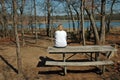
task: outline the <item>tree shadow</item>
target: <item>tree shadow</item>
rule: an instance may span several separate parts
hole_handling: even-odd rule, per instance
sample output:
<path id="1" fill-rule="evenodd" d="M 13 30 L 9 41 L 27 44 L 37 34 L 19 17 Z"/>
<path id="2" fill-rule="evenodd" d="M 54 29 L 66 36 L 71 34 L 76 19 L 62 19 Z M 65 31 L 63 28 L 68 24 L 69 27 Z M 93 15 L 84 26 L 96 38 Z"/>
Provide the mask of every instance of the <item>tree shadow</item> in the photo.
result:
<path id="1" fill-rule="evenodd" d="M 18 70 L 11 65 L 4 57 L 0 55 L 1 60 L 8 66 L 15 72 L 18 73 Z"/>

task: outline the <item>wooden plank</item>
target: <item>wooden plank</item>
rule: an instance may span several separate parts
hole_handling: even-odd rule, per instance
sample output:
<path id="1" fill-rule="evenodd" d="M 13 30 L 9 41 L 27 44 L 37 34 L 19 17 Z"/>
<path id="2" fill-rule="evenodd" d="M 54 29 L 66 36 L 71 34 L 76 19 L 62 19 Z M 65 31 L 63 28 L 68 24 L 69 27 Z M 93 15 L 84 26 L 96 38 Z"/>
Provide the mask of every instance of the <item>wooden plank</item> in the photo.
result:
<path id="1" fill-rule="evenodd" d="M 108 61 L 98 61 L 84 62 L 65 62 L 51 61 L 46 61 L 46 65 L 50 65 L 63 66 L 90 66 L 103 65 L 107 65 L 114 64 L 114 62 L 110 60 L 106 60 Z"/>
<path id="2" fill-rule="evenodd" d="M 48 52 L 51 53 L 59 53 L 64 52 L 69 53 L 67 52 L 71 53 L 70 52 L 72 53 L 79 52 L 94 52 L 107 51 L 116 51 L 118 50 L 111 46 L 103 46 L 95 45 L 93 46 L 68 46 L 64 48 L 48 47 Z"/>

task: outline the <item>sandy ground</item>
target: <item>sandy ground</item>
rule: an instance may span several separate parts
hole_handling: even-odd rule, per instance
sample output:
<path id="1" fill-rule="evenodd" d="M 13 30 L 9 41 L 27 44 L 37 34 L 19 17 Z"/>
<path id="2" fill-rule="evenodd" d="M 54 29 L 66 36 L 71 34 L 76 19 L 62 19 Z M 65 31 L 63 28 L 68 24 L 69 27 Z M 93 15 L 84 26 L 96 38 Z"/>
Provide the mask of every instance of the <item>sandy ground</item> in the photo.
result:
<path id="1" fill-rule="evenodd" d="M 98 74 L 97 71 L 99 70 L 95 67 L 67 67 L 68 71 L 68 74 L 64 76 L 63 75 L 62 67 L 58 66 L 45 66 L 44 64 L 45 60 L 49 59 L 60 60 L 62 59 L 62 55 L 60 53 L 59 55 L 53 54 L 48 54 L 47 50 L 48 46 L 52 46 L 53 45 L 51 41 L 48 37 L 44 36 L 40 36 L 39 40 L 37 44 L 34 44 L 35 41 L 32 37 L 26 38 L 26 44 L 23 48 L 21 45 L 22 64 L 23 70 L 23 72 L 25 80 L 120 80 L 120 72 L 118 68 L 120 65 L 119 65 L 116 63 L 120 61 L 120 40 L 120 33 L 117 33 L 117 34 L 113 32 L 108 36 L 106 36 L 106 44 L 117 44 L 117 50 L 118 48 L 117 54 L 119 54 L 111 59 L 114 61 L 115 61 L 115 65 L 111 66 L 107 66 L 108 69 L 109 70 L 102 74 Z M 6 41 L 2 40 L 0 43 L 0 80 L 17 80 L 17 67 L 16 52 L 15 43 L 11 41 Z M 87 59 L 86 55 L 82 54 L 77 54 L 70 59 Z M 78 43 L 72 43 L 68 45 L 81 45 Z M 66 56 L 71 56 L 71 54 L 70 54 Z"/>

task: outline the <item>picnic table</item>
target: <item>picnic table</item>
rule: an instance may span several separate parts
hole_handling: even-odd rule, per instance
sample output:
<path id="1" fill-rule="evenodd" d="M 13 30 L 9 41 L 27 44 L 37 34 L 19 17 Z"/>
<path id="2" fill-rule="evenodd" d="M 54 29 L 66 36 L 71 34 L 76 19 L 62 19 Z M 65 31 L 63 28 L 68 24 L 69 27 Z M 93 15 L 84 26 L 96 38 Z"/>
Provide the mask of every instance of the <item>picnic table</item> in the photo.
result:
<path id="1" fill-rule="evenodd" d="M 114 47 L 109 45 L 88 45 L 86 46 L 68 46 L 64 48 L 57 48 L 53 46 L 49 47 L 48 48 L 47 50 L 49 54 L 62 54 L 63 56 L 63 60 L 61 61 L 46 61 L 46 65 L 51 65 L 56 66 L 54 65 L 59 66 L 63 66 L 64 68 L 64 74 L 67 74 L 67 68 L 65 67 L 70 66 L 97 66 L 101 65 L 103 66 L 102 71 L 103 73 L 105 70 L 105 65 L 111 65 L 115 63 L 111 60 L 108 59 L 113 56 L 114 56 L 115 52 L 116 51 L 118 50 Z M 82 53 L 88 53 L 92 54 L 90 56 L 91 60 L 90 61 L 82 62 L 70 62 L 66 61 L 66 57 L 65 54 L 80 54 Z M 100 52 L 104 52 L 107 59 L 105 60 L 99 60 L 99 56 Z M 95 60 L 91 59 L 93 58 L 93 54 L 95 54 Z"/>

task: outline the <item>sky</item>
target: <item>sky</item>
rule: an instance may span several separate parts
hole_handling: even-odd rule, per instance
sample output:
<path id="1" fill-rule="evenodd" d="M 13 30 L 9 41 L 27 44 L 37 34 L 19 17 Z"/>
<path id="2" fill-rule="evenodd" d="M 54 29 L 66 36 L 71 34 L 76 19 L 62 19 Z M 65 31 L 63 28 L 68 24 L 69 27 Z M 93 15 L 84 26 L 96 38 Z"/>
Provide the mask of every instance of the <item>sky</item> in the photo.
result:
<path id="1" fill-rule="evenodd" d="M 59 2 L 54 0 L 54 1 L 51 2 L 52 8 L 52 9 L 54 13 L 51 14 L 53 15 L 66 15 L 65 10 L 63 4 L 65 3 L 61 3 Z M 36 11 L 37 9 L 36 13 L 37 11 L 37 15 L 42 16 L 46 16 L 44 15 L 48 13 L 46 12 L 44 6 L 45 8 L 45 1 L 47 0 L 36 0 L 36 6 L 37 4 Z M 31 4 L 32 6 L 34 5 L 33 2 L 31 3 L 30 0 L 27 0 L 26 3 L 25 13 L 29 14 L 31 6 L 30 8 Z M 32 10 L 33 12 L 34 12 L 34 10 Z M 28 3 L 29 3 L 29 4 L 28 5 Z M 28 9 L 28 7 L 29 7 L 29 8 Z M 34 14 L 34 13 L 33 13 L 33 14 Z"/>
<path id="2" fill-rule="evenodd" d="M 62 2 L 62 3 L 55 0 L 49 0 L 51 1 L 52 9 L 54 13 L 51 14 L 54 15 L 67 15 L 67 13 L 65 11 L 66 8 L 63 8 L 66 6 L 64 2 Z M 45 11 L 45 1 L 47 0 L 36 0 L 36 6 L 37 4 L 36 11 L 38 16 L 45 16 L 47 13 L 47 11 Z M 29 15 L 31 14 L 32 11 L 32 15 L 34 15 L 34 11 L 33 7 L 34 3 L 30 1 L 34 1 L 32 0 L 26 0 L 26 4 L 24 5 L 26 5 L 24 10 L 24 14 Z M 115 4 L 113 8 L 115 11 L 120 13 L 120 2 L 116 4 Z M 106 6 L 107 11 L 110 11 L 109 5 Z M 12 9 L 9 8 L 9 13 L 11 11 L 12 13 Z M 117 0 L 119 1 L 120 1 L 120 0 Z"/>
<path id="3" fill-rule="evenodd" d="M 50 0 L 53 2 L 50 4 L 55 6 L 52 6 L 54 12 L 53 15 L 67 15 L 65 11 L 65 7 L 64 9 L 65 5 L 65 3 L 61 3 L 57 1 L 53 0 Z M 40 8 L 44 6 L 40 6 L 44 4 L 45 7 L 44 1 L 47 1 L 45 0 L 36 0 L 36 4 L 38 5 L 37 10 L 37 15 L 44 16 L 45 15 L 44 11 L 40 10 L 42 9 Z M 119 12 L 120 14 L 120 2 L 118 3 L 116 3 L 113 7 L 113 8 L 115 12 Z M 110 6 L 108 5 L 106 5 L 106 13 L 110 11 Z M 119 1 L 120 1 L 120 0 L 117 0 Z"/>

